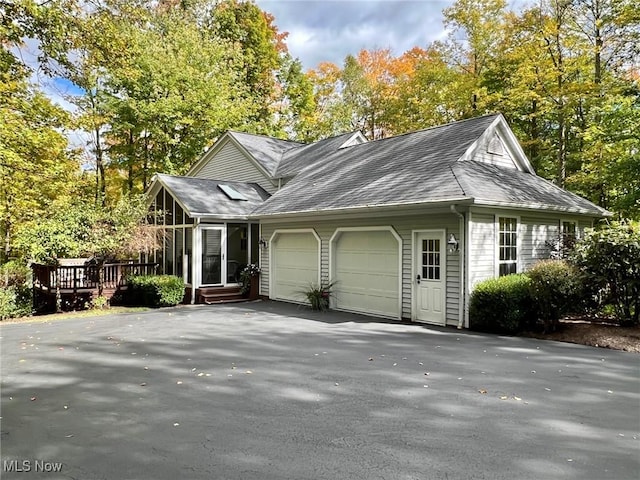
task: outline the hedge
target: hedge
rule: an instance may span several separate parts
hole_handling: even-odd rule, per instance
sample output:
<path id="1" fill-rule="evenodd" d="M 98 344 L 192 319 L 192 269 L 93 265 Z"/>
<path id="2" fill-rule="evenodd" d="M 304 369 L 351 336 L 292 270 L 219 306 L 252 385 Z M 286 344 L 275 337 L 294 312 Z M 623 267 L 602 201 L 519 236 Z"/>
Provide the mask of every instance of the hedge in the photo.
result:
<path id="1" fill-rule="evenodd" d="M 585 306 L 584 299 L 586 295 L 581 275 L 577 268 L 563 260 L 545 260 L 537 263 L 525 273 L 531 279 L 530 286 L 531 297 L 536 306 L 538 320 L 542 322 L 546 332 L 556 331 L 560 318 L 565 314 L 575 312 Z"/>
<path id="2" fill-rule="evenodd" d="M 528 328 L 535 317 L 533 304 L 530 293 L 530 285 L 531 281 L 525 274 L 513 274 L 483 281 L 477 284 L 470 298 L 469 320 L 471 329 L 495 333 L 515 334 Z"/>
<path id="3" fill-rule="evenodd" d="M 185 290 L 184 282 L 182 278 L 170 275 L 149 275 L 145 276 L 133 276 L 128 279 L 127 299 L 127 303 L 145 306 L 159 307 L 172 306 L 179 304 L 183 301 Z"/>

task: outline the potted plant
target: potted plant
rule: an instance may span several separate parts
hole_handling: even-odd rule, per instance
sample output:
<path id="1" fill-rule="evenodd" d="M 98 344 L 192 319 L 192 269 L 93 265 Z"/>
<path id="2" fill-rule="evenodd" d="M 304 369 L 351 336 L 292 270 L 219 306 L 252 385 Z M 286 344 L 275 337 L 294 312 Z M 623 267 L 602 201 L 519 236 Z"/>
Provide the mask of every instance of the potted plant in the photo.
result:
<path id="1" fill-rule="evenodd" d="M 330 303 L 331 289 L 335 283 L 333 282 L 324 283 L 324 282 L 318 285 L 311 283 L 308 289 L 303 292 L 310 303 L 313 310 L 324 311 L 329 309 Z"/>
<path id="2" fill-rule="evenodd" d="M 256 264 L 252 263 L 243 268 L 240 274 L 241 287 L 240 290 L 243 295 L 248 296 L 250 300 L 254 300 L 258 298 L 258 293 L 259 289 L 258 278 L 261 272 L 261 268 Z"/>

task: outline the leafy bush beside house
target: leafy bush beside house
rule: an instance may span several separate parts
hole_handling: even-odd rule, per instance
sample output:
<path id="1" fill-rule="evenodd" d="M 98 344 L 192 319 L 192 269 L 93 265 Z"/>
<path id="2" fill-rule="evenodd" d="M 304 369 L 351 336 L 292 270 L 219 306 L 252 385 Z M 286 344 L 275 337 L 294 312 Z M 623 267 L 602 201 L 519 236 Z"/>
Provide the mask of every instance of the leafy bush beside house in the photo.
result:
<path id="1" fill-rule="evenodd" d="M 531 280 L 525 274 L 513 274 L 483 281 L 477 284 L 470 298 L 469 320 L 471 329 L 489 332 L 514 334 L 526 329 L 531 323 L 534 317 L 534 308 L 530 293 L 530 286 Z"/>
<path id="2" fill-rule="evenodd" d="M 565 314 L 579 311 L 585 307 L 583 282 L 582 277 L 578 269 L 564 260 L 545 260 L 537 263 L 530 269 L 526 273 L 530 280 L 529 286 L 531 298 L 536 308 L 537 319 L 543 323 L 545 332 L 551 332 L 557 329 L 560 318 Z"/>
<path id="3" fill-rule="evenodd" d="M 584 237 L 577 242 L 571 258 L 574 263 L 585 275 L 588 282 L 601 289 L 609 298 L 614 307 L 616 315 L 621 325 L 631 326 L 640 324 L 640 222 L 624 221 L 611 223 L 596 229 L 587 229 Z"/>
<path id="4" fill-rule="evenodd" d="M 182 278 L 170 275 L 149 275 L 147 276 L 133 276 L 128 279 L 128 285 L 126 297 L 126 303 L 144 306 L 160 307 L 173 306 L 180 304 L 183 301 L 185 290 L 184 282 Z"/>

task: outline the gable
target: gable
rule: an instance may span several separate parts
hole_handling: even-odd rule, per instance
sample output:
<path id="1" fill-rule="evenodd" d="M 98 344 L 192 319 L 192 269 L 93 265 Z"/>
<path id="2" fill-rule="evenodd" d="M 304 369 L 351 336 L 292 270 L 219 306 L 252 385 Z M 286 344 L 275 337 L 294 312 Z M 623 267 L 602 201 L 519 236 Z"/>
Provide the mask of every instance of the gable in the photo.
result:
<path id="1" fill-rule="evenodd" d="M 258 184 L 269 193 L 273 193 L 277 190 L 267 174 L 260 169 L 256 162 L 252 159 L 233 142 L 227 138 L 221 140 L 208 152 L 204 156 L 191 170 L 188 175 L 192 177 L 204 179 L 213 179 L 223 181 L 232 181 Z"/>
<path id="2" fill-rule="evenodd" d="M 508 169 L 517 170 L 529 173 L 535 173 L 533 168 L 512 131 L 508 126 L 503 116 L 499 115 L 495 120 L 478 139 L 474 142 L 460 159 L 460 161 L 473 161 Z"/>

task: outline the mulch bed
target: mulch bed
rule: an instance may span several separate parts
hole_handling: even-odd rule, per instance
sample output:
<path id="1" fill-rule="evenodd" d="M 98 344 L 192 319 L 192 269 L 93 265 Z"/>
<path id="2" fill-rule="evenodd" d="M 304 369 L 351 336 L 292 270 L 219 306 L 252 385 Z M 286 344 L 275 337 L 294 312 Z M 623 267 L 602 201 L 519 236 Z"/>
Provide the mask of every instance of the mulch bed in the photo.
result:
<path id="1" fill-rule="evenodd" d="M 559 330 L 555 332 L 546 334 L 529 332 L 526 336 L 542 339 L 566 342 L 619 350 L 631 352 L 640 353 L 640 326 L 630 327 L 621 327 L 612 323 L 608 319 L 588 318 L 574 318 L 561 319 Z"/>

